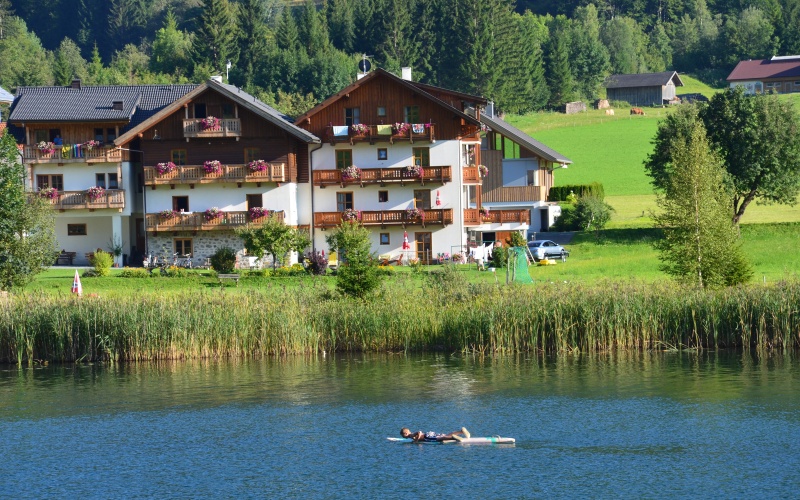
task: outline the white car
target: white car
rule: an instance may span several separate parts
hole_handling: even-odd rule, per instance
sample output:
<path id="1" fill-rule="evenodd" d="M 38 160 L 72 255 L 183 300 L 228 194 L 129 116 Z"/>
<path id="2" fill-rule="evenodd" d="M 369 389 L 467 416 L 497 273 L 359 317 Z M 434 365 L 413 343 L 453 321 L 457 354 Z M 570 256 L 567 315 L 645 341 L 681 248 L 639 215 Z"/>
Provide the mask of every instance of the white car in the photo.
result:
<path id="1" fill-rule="evenodd" d="M 528 247 L 535 260 L 541 260 L 547 258 L 552 258 L 559 259 L 563 261 L 569 256 L 569 252 L 563 247 L 550 240 L 535 240 L 528 243 Z"/>

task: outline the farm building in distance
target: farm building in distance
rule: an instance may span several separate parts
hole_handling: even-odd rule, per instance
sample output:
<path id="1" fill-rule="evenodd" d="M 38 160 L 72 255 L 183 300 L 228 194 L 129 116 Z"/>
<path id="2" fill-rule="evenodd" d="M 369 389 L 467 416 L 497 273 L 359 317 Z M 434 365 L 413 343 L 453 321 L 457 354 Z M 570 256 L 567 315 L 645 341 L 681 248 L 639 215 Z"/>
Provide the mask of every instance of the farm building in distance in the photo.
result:
<path id="1" fill-rule="evenodd" d="M 676 96 L 676 87 L 684 85 L 676 71 L 641 74 L 627 74 L 609 75 L 604 84 L 607 90 L 607 99 L 614 101 L 623 101 L 635 106 L 648 106 L 661 105 L 673 101 Z"/>
<path id="2" fill-rule="evenodd" d="M 727 79 L 731 88 L 738 86 L 744 86 L 746 94 L 755 94 L 765 92 L 785 93 L 800 92 L 800 54 L 790 56 L 775 56 L 770 59 L 741 61 L 736 66 Z"/>

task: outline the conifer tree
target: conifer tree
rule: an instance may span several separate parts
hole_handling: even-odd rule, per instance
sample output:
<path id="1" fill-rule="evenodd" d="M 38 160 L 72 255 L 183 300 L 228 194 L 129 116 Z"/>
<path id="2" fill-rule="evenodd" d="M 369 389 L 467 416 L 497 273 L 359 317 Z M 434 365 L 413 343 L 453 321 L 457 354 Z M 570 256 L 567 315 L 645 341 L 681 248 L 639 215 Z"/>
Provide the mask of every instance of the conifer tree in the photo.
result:
<path id="1" fill-rule="evenodd" d="M 150 62 L 151 69 L 156 72 L 180 75 L 187 71 L 192 47 L 191 37 L 186 33 L 178 29 L 177 20 L 171 10 L 166 15 L 163 27 L 157 31 L 152 47 L 152 56 Z"/>
<path id="2" fill-rule="evenodd" d="M 238 56 L 238 48 L 236 42 L 236 27 L 230 3 L 226 0 L 204 0 L 203 7 L 203 12 L 200 18 L 193 42 L 193 60 L 195 64 L 204 64 L 218 74 L 224 74 L 228 60 L 235 64 Z"/>
<path id="3" fill-rule="evenodd" d="M 266 4 L 264 0 L 245 0 L 238 6 L 240 20 L 238 38 L 238 43 L 240 58 L 239 68 L 234 72 L 240 76 L 239 83 L 244 87 L 250 87 L 255 77 L 257 65 L 261 64 L 266 56 L 269 49 L 268 44 L 269 29 L 265 21 L 266 15 Z"/>
<path id="4" fill-rule="evenodd" d="M 388 0 L 388 6 L 381 18 L 381 28 L 382 38 L 377 48 L 377 55 L 386 69 L 395 71 L 404 66 L 415 66 L 418 52 L 418 42 L 412 30 L 412 20 L 409 0 Z"/>
<path id="5" fill-rule="evenodd" d="M 298 38 L 301 46 L 305 48 L 309 56 L 326 52 L 330 45 L 328 32 L 325 18 L 317 9 L 313 0 L 307 0 L 300 12 L 300 17 L 297 25 L 298 31 Z"/>
<path id="6" fill-rule="evenodd" d="M 68 85 L 75 78 L 85 79 L 87 71 L 86 62 L 81 56 L 79 47 L 69 38 L 65 38 L 56 52 L 53 71 L 56 85 Z"/>
<path id="7" fill-rule="evenodd" d="M 276 33 L 276 42 L 279 48 L 283 50 L 296 50 L 300 45 L 297 24 L 291 9 L 287 7 L 283 11 Z"/>
<path id="8" fill-rule="evenodd" d="M 550 94 L 548 105 L 552 108 L 557 108 L 575 99 L 575 85 L 569 62 L 569 45 L 568 34 L 564 25 L 568 22 L 559 16 L 551 29 L 551 36 L 546 58 L 546 73 Z"/>
<path id="9" fill-rule="evenodd" d="M 330 0 L 327 4 L 326 16 L 331 42 L 333 46 L 348 53 L 354 53 L 355 30 L 354 13 L 354 4 L 349 0 Z"/>

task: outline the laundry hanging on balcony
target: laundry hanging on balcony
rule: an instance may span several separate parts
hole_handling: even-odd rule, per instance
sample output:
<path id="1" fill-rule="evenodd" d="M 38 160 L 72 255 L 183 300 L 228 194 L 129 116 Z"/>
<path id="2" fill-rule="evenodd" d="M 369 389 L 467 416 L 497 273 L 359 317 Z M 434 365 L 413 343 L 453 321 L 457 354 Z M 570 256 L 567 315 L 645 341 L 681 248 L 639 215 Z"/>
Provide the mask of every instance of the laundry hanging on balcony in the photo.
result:
<path id="1" fill-rule="evenodd" d="M 425 130 L 425 125 L 423 124 L 412 124 L 412 132 L 415 134 L 424 134 Z"/>
<path id="2" fill-rule="evenodd" d="M 408 239 L 408 235 L 407 231 L 404 231 L 404 234 L 402 248 L 404 250 L 409 250 L 410 248 L 409 240 Z"/>
<path id="3" fill-rule="evenodd" d="M 346 126 L 333 126 L 332 129 L 333 135 L 337 137 L 348 136 L 348 127 Z"/>
<path id="4" fill-rule="evenodd" d="M 377 134 L 380 135 L 392 135 L 392 126 L 390 125 L 377 125 Z"/>
<path id="5" fill-rule="evenodd" d="M 442 202 L 441 203 L 440 192 L 441 191 L 437 190 L 436 195 L 435 205 L 437 206 L 441 206 Z"/>

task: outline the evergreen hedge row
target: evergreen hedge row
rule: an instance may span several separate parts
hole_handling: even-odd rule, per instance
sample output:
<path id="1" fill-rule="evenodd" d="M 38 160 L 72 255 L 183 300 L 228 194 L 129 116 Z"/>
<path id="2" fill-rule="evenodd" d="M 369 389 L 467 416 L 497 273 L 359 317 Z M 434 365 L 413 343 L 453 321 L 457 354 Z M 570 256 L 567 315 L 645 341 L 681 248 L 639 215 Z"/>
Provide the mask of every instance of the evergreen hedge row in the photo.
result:
<path id="1" fill-rule="evenodd" d="M 554 186 L 550 188 L 548 196 L 548 201 L 565 201 L 572 191 L 577 197 L 591 196 L 603 200 L 605 195 L 603 185 L 597 182 L 589 184 L 575 185 Z"/>

